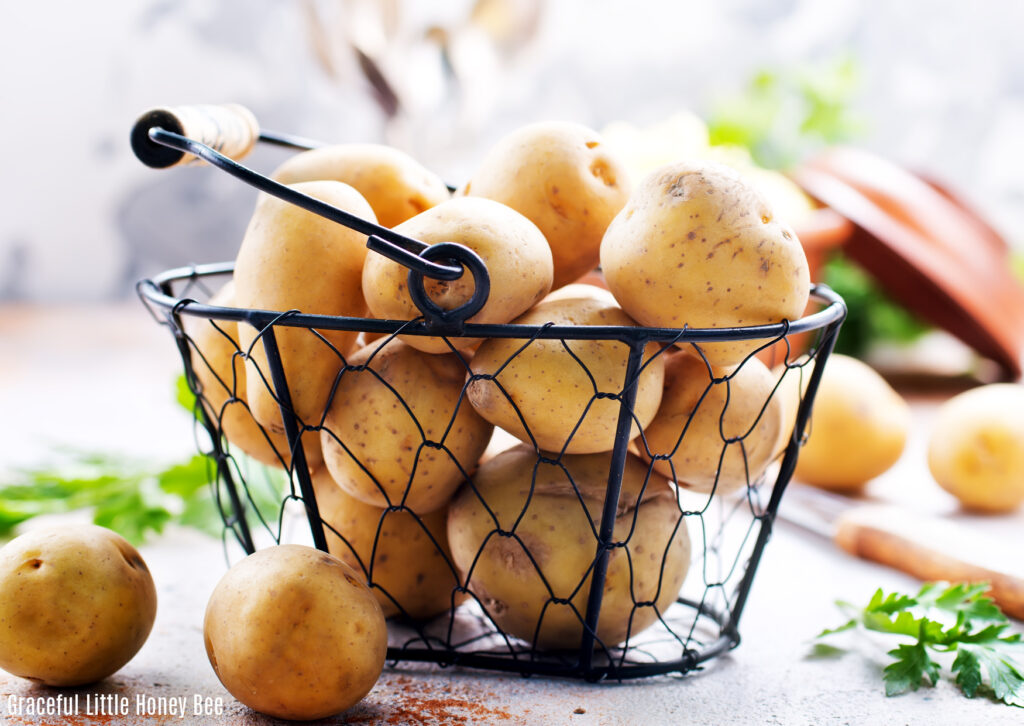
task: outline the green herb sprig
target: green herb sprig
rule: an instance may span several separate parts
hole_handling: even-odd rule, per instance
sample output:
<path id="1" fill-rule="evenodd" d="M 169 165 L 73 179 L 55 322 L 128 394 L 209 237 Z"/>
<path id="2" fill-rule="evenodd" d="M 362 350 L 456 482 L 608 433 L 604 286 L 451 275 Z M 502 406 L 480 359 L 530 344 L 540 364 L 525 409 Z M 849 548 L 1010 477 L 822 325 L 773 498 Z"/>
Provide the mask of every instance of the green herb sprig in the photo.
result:
<path id="1" fill-rule="evenodd" d="M 0 537 L 10 536 L 18 525 L 36 516 L 90 509 L 94 523 L 114 530 L 136 545 L 151 536 L 162 533 L 170 522 L 219 537 L 225 529 L 214 493 L 215 470 L 212 460 L 202 454 L 162 466 L 113 454 L 65 450 L 55 452 L 57 461 L 37 468 L 16 470 L 0 481 Z M 284 473 L 267 470 L 266 486 L 249 486 L 250 503 L 268 519 L 275 519 L 280 511 L 288 478 Z M 175 399 L 192 414 L 195 410 L 195 398 L 181 375 L 176 383 Z M 255 526 L 258 520 L 250 505 L 247 509 Z"/>
<path id="2" fill-rule="evenodd" d="M 954 655 L 950 668 L 955 682 L 967 698 L 987 692 L 1007 705 L 1024 707 L 1024 643 L 1020 633 L 1009 633 L 1010 622 L 986 593 L 987 584 L 965 584 L 927 583 L 913 596 L 878 589 L 863 609 L 842 601 L 836 603 L 851 618 L 839 627 L 823 630 L 816 638 L 823 638 L 848 630 L 861 629 L 909 639 L 887 652 L 894 660 L 883 671 L 886 695 L 893 696 L 917 689 L 924 683 L 933 687 L 941 677 L 942 665 L 932 657 Z"/>

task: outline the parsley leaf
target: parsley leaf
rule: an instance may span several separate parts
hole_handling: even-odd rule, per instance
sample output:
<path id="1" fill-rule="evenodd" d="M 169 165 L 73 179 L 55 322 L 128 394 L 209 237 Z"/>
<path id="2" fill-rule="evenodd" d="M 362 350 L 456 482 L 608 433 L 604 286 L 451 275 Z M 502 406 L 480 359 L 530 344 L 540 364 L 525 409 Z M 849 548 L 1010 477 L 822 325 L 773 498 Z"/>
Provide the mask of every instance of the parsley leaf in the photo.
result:
<path id="1" fill-rule="evenodd" d="M 927 677 L 932 686 L 938 681 L 940 668 L 938 664 L 931 659 L 924 644 L 920 641 L 912 645 L 902 644 L 887 653 L 897 660 L 884 669 L 885 692 L 887 696 L 897 695 L 910 690 L 917 690 L 920 686 L 923 678 Z"/>
<path id="2" fill-rule="evenodd" d="M 956 653 L 950 669 L 964 696 L 971 698 L 986 690 L 1005 704 L 1024 707 L 1024 643 L 1020 633 L 1006 634 L 1011 623 L 986 594 L 987 584 L 966 584 L 925 583 L 915 596 L 877 590 L 866 605 L 858 611 L 844 601 L 836 603 L 851 619 L 838 627 L 821 631 L 818 638 L 857 628 L 909 639 L 887 652 L 895 660 L 882 671 L 886 695 L 891 696 L 918 689 L 925 681 L 933 687 L 940 679 L 942 667 L 932 656 Z"/>

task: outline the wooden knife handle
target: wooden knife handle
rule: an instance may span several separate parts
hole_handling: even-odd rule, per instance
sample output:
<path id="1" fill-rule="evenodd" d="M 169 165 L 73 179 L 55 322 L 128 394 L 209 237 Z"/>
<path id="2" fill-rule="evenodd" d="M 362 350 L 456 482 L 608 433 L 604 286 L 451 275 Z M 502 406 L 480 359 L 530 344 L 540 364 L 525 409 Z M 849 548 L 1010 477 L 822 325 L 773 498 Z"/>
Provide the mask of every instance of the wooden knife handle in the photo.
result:
<path id="1" fill-rule="evenodd" d="M 235 160 L 239 160 L 249 153 L 259 138 L 259 124 L 250 110 L 238 104 L 219 105 L 188 105 L 150 109 L 139 116 L 131 132 L 131 145 L 137 157 L 145 164 L 154 168 L 166 168 L 200 161 L 196 157 L 183 151 L 158 144 L 149 138 L 149 129 L 159 128 L 181 135 L 204 144 Z"/>
<path id="2" fill-rule="evenodd" d="M 1008 616 L 1024 620 L 1024 579 L 1011 574 L 1001 572 L 967 562 L 923 545 L 897 533 L 851 518 L 840 517 L 836 524 L 835 541 L 844 550 L 858 557 L 886 565 L 925 581 L 967 582 L 972 583 L 989 582 L 988 594 Z"/>

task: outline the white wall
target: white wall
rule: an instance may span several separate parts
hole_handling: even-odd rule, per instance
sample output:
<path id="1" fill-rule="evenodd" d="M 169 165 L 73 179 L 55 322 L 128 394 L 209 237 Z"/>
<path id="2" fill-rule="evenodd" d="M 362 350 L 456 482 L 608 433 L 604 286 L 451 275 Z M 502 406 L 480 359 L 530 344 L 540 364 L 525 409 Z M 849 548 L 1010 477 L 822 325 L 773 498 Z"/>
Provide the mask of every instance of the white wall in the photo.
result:
<path id="1" fill-rule="evenodd" d="M 405 147 L 454 183 L 461 180 L 486 145 L 518 123 L 545 117 L 571 118 L 598 126 L 617 118 L 646 122 L 680 108 L 702 108 L 717 91 L 736 87 L 757 66 L 823 57 L 851 47 L 861 60 L 867 84 L 863 107 L 873 124 L 864 144 L 952 183 L 985 209 L 1015 244 L 1024 245 L 1024 134 L 1024 46 L 1017 37 L 1024 24 L 1024 3 L 1012 0 L 978 2 L 813 0 L 630 3 L 608 0 L 552 0 L 539 38 L 509 64 L 483 54 L 472 108 L 458 105 L 460 91 L 445 84 L 437 59 L 413 33 L 432 20 L 453 29 L 470 2 L 430 4 L 398 2 L 411 16 L 403 51 L 393 50 L 389 66 L 414 82 L 408 96 L 410 114 L 388 125 L 345 52 L 343 11 L 357 2 L 316 2 L 321 18 L 329 19 L 336 73 L 330 78 L 316 59 L 308 26 L 308 3 L 265 0 L 108 0 L 98 3 L 60 2 L 7 3 L 0 29 L 0 130 L 5 138 L 0 183 L 0 299 L 64 300 L 109 298 L 130 294 L 133 281 L 171 266 L 233 257 L 252 206 L 253 192 L 213 169 L 193 168 L 158 172 L 143 168 L 132 156 L 126 139 L 134 116 L 149 106 L 193 102 L 239 101 L 251 107 L 265 126 L 335 141 L 387 141 Z M 267 171 L 284 156 L 272 148 L 250 157 L 251 165 Z"/>

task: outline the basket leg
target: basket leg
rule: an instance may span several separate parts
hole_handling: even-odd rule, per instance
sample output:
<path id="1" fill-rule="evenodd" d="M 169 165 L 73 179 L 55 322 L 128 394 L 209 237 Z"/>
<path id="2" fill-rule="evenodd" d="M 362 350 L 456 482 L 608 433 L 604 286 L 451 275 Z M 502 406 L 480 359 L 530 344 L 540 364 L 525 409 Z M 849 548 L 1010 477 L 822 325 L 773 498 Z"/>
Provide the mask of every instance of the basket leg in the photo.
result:
<path id="1" fill-rule="evenodd" d="M 276 392 L 283 423 L 292 456 L 291 460 L 293 476 L 297 477 L 315 548 L 327 552 L 328 548 L 322 521 L 320 517 L 310 474 L 285 375 L 275 335 L 274 327 L 270 325 L 263 330 L 262 337 L 272 381 Z"/>
<path id="2" fill-rule="evenodd" d="M 197 399 L 198 416 L 201 424 L 209 435 L 217 468 L 217 478 L 223 483 L 229 499 L 233 517 L 225 517 L 218 501 L 218 508 L 227 527 L 231 529 L 239 543 L 247 554 L 252 554 L 255 550 L 254 544 L 245 514 L 245 508 L 228 464 L 228 458 L 222 447 L 220 430 L 205 406 Z M 188 338 L 184 335 L 179 314 L 172 314 L 172 327 L 179 352 L 182 358 L 186 379 L 192 392 L 199 397 Z"/>
<path id="3" fill-rule="evenodd" d="M 841 319 L 831 324 L 825 330 L 806 391 L 800 403 L 792 437 L 781 462 L 779 472 L 761 523 L 761 527 L 744 575 L 737 588 L 736 597 L 732 610 L 731 619 L 726 631 L 731 633 L 735 644 L 739 643 L 738 624 L 747 599 L 752 582 L 765 546 L 771 534 L 775 516 L 785 489 L 791 478 L 796 466 L 799 447 L 820 381 L 828 358 L 834 348 L 842 321 Z"/>
<path id="4" fill-rule="evenodd" d="M 633 413 L 637 391 L 638 377 L 647 340 L 639 338 L 630 343 L 630 348 L 617 422 L 615 442 L 612 454 L 602 514 L 596 555 L 587 604 L 584 629 L 580 647 L 581 669 L 584 674 L 591 671 L 596 631 L 602 602 L 610 552 L 629 440 L 629 434 L 633 421 Z"/>

